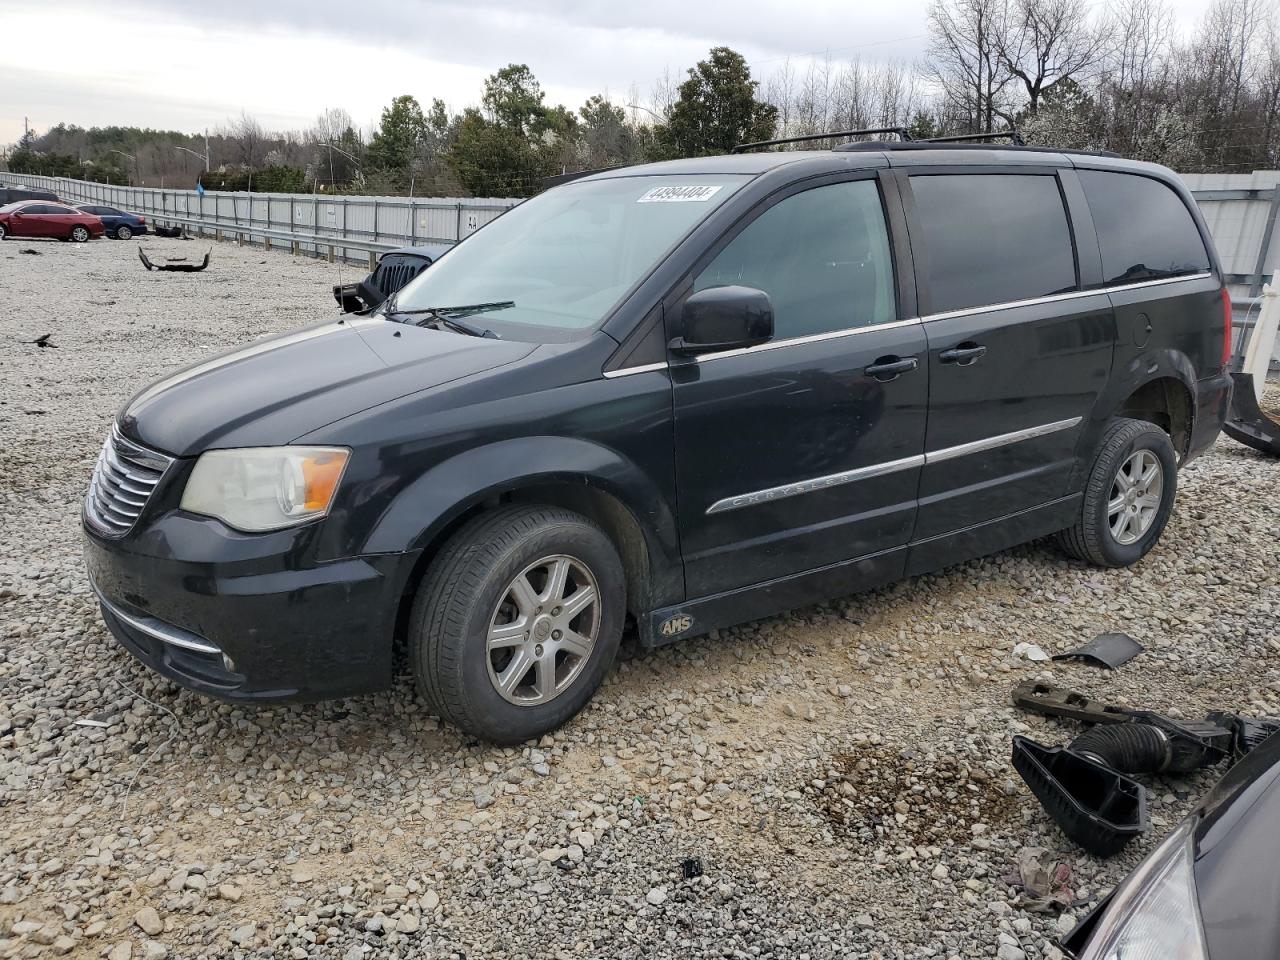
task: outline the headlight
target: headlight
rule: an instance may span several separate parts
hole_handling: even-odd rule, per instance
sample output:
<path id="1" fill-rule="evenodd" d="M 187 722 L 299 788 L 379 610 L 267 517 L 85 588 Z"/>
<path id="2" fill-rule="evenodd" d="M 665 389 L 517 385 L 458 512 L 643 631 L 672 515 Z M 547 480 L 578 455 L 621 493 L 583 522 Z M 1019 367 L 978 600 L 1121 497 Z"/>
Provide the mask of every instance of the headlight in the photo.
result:
<path id="1" fill-rule="evenodd" d="M 1118 887 L 1106 912 L 1098 921 L 1080 960 L 1206 960 L 1207 956 L 1193 876 L 1193 820 L 1186 820 Z"/>
<path id="2" fill-rule="evenodd" d="M 200 456 L 184 490 L 180 508 L 191 512 L 215 517 L 242 531 L 259 532 L 284 528 L 327 514 L 349 458 L 349 451 L 342 448 L 290 447 L 250 448 L 209 451 Z"/>

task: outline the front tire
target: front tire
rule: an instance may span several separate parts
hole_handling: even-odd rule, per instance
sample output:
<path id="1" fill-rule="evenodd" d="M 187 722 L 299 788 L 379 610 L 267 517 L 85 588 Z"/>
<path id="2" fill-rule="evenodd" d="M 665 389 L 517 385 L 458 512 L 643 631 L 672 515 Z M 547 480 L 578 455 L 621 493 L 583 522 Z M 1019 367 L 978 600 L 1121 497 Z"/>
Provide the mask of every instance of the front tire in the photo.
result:
<path id="1" fill-rule="evenodd" d="M 120 225 L 115 232 L 115 238 L 119 240 L 124 240 L 126 241 L 132 238 L 133 234 L 131 228 L 126 225 Z"/>
<path id="2" fill-rule="evenodd" d="M 0 224 L 0 241 L 6 240 L 7 236 L 6 231 L 4 226 Z"/>
<path id="3" fill-rule="evenodd" d="M 90 233 L 87 227 L 80 225 L 75 225 L 70 232 L 70 239 L 75 242 L 80 243 L 87 242 L 90 238 Z"/>
<path id="4" fill-rule="evenodd" d="M 1118 418 L 1108 425 L 1085 486 L 1080 515 L 1075 524 L 1058 535 L 1058 543 L 1069 555 L 1102 567 L 1124 567 L 1137 562 L 1157 544 L 1171 514 L 1176 496 L 1177 460 L 1169 435 L 1151 422 Z"/>
<path id="5" fill-rule="evenodd" d="M 609 669 L 620 643 L 625 607 L 625 578 L 619 556 L 605 533 L 585 517 L 562 508 L 545 506 L 511 506 L 483 514 L 460 529 L 438 554 L 417 592 L 409 626 L 410 654 L 419 691 L 440 717 L 476 737 L 499 743 L 517 743 L 539 737 L 568 721 L 590 700 Z"/>

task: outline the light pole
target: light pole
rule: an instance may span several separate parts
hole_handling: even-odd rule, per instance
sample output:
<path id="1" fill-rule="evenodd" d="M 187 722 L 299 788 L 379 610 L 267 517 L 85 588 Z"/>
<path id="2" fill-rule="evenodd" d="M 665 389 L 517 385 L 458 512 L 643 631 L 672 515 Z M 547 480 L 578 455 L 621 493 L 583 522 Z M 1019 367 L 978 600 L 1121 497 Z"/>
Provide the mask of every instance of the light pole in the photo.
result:
<path id="1" fill-rule="evenodd" d="M 329 151 L 330 183 L 331 189 L 334 181 L 333 153 L 336 149 L 337 152 L 350 160 L 356 168 L 357 174 L 363 177 L 362 170 L 359 160 L 354 156 L 334 144 L 332 140 L 325 141 Z"/>
<path id="2" fill-rule="evenodd" d="M 135 173 L 135 178 L 140 180 L 137 157 L 133 155 L 117 149 L 110 149 L 108 152 L 120 155 L 132 161 L 134 165 Z"/>
<path id="3" fill-rule="evenodd" d="M 175 144 L 171 145 L 176 149 L 190 154 L 204 161 L 205 165 L 205 172 L 209 172 L 210 168 L 209 154 L 203 154 L 185 147 Z"/>
<path id="4" fill-rule="evenodd" d="M 631 103 L 624 105 L 631 109 L 644 111 L 649 114 L 660 123 L 665 122 L 664 118 L 653 110 L 637 103 Z"/>

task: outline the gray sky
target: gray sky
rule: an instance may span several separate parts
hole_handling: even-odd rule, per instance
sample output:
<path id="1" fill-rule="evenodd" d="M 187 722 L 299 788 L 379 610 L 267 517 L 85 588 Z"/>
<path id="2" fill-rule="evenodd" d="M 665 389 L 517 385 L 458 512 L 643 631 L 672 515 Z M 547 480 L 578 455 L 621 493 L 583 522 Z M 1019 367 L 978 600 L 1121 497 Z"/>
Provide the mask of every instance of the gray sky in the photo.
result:
<path id="1" fill-rule="evenodd" d="M 925 45 L 927 1 L 807 0 L 785 3 L 752 0 L 655 0 L 634 4 L 564 0 L 225 0 L 197 3 L 144 0 L 80 3 L 61 0 L 0 0 L 0 21 L 8 43 L 0 65 L 0 144 L 18 139 L 26 116 L 39 132 L 60 121 L 86 126 L 118 124 L 196 131 L 215 128 L 244 109 L 272 129 L 305 129 L 325 107 L 344 107 L 361 127 L 370 127 L 392 97 L 409 92 L 425 104 L 437 96 L 456 110 L 479 101 L 483 78 L 508 62 L 528 62 L 552 101 L 575 108 L 593 93 L 608 92 L 615 102 L 625 102 L 634 84 L 643 100 L 666 67 L 674 73 L 694 64 L 713 45 L 725 44 L 743 52 L 762 81 L 788 57 L 796 61 L 828 51 L 837 59 L 913 61 Z M 1183 32 L 1191 29 L 1209 4 L 1209 0 L 1172 0 Z M 50 42 L 20 42 L 23 37 L 44 38 Z"/>

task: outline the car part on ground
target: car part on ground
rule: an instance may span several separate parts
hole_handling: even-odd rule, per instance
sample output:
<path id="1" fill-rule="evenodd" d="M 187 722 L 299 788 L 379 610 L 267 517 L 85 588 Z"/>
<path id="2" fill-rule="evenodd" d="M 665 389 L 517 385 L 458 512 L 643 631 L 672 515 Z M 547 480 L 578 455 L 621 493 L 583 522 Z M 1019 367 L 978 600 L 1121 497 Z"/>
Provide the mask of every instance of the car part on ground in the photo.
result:
<path id="1" fill-rule="evenodd" d="M 188 239 L 185 233 L 185 228 L 180 226 L 167 226 L 157 225 L 153 227 L 153 231 L 158 237 L 179 239 L 177 238 Z"/>
<path id="2" fill-rule="evenodd" d="M 207 252 L 199 265 L 194 265 L 173 260 L 158 264 L 152 262 L 146 255 L 140 245 L 138 251 L 141 262 L 148 271 L 193 272 L 199 272 L 204 270 L 209 266 L 212 248 Z"/>
<path id="3" fill-rule="evenodd" d="M 1047 747 L 1021 735 L 1013 738 L 1013 766 L 1050 816 L 1070 839 L 1097 857 L 1109 857 L 1120 851 L 1132 838 L 1149 829 L 1146 792 L 1140 783 L 1090 758 L 1063 747 Z"/>
<path id="4" fill-rule="evenodd" d="M 1233 387 L 1230 412 L 1223 428 L 1227 434 L 1238 442 L 1265 453 L 1280 457 L 1280 411 L 1262 407 L 1262 388 L 1265 383 L 1280 327 L 1280 297 L 1269 283 L 1262 289 L 1261 306 L 1256 322 L 1250 327 L 1247 323 L 1236 339 L 1229 366 Z M 1230 311 L 1229 299 L 1226 308 Z"/>
<path id="5" fill-rule="evenodd" d="M 1135 710 L 1097 703 L 1071 691 L 1033 682 L 1015 687 L 1013 701 L 1020 708 L 1050 716 L 1079 720 L 1093 724 L 1065 747 L 1048 747 L 1024 737 L 1014 737 L 1013 764 L 1044 808 L 1070 838 L 1097 856 L 1111 856 L 1145 828 L 1145 788 L 1125 774 L 1156 773 L 1182 774 L 1217 764 L 1228 757 L 1242 755 L 1280 727 L 1280 721 L 1257 720 L 1219 711 L 1198 722 L 1178 719 L 1147 710 Z"/>
<path id="6" fill-rule="evenodd" d="M 1129 713 L 1124 709 L 1092 700 L 1079 693 L 1036 681 L 1028 681 L 1016 686 L 1013 695 L 1013 703 L 1021 709 L 1047 716 L 1072 719 L 1088 723 L 1127 723 L 1130 719 Z"/>
<path id="7" fill-rule="evenodd" d="M 1099 635 L 1092 640 L 1073 650 L 1052 656 L 1053 660 L 1064 660 L 1079 659 L 1113 670 L 1137 656 L 1144 651 L 1143 646 L 1124 633 L 1105 633 Z"/>
<path id="8" fill-rule="evenodd" d="M 372 311 L 416 277 L 450 248 L 449 244 L 431 244 L 400 248 L 382 254 L 376 267 L 368 276 L 357 282 L 333 286 L 333 296 L 345 313 L 359 313 Z"/>

